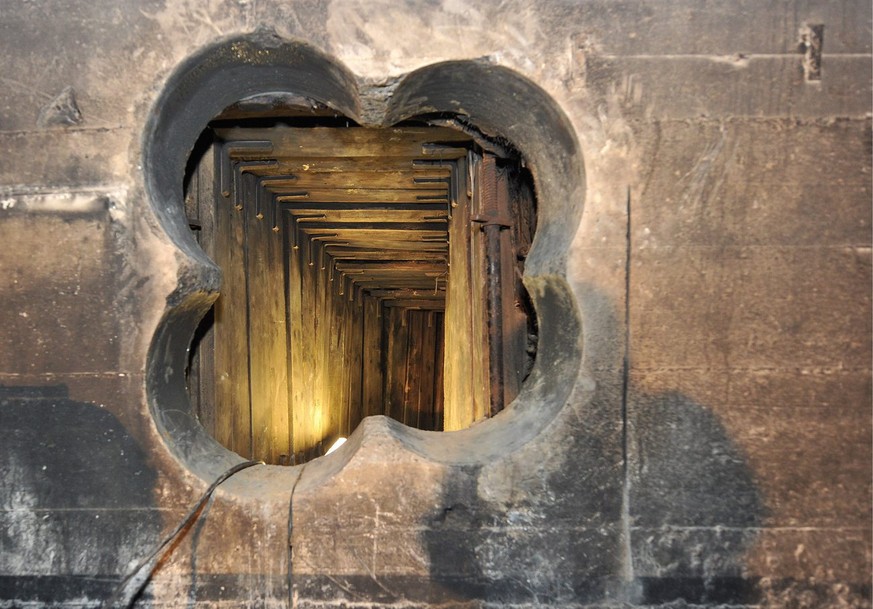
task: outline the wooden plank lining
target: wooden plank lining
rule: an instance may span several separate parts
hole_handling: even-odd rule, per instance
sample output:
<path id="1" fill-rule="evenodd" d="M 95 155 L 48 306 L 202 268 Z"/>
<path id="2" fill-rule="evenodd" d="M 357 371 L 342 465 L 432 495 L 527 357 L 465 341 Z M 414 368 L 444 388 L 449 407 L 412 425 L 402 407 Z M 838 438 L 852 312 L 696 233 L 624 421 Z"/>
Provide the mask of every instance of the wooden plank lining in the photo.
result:
<path id="1" fill-rule="evenodd" d="M 455 130 L 412 127 L 385 130 L 281 127 L 271 129 L 218 128 L 219 146 L 225 146 L 229 199 L 219 195 L 214 227 L 228 232 L 208 243 L 227 280 L 216 315 L 242 325 L 244 331 L 216 326 L 216 335 L 231 342 L 215 348 L 216 407 L 236 410 L 214 420 L 215 435 L 242 454 L 276 462 L 293 453 L 298 461 L 320 454 L 337 435 L 348 435 L 364 416 L 384 413 L 421 428 L 461 429 L 488 415 L 490 403 L 488 315 L 481 187 L 487 180 L 504 179 L 490 161 L 483 166 L 468 136 Z M 511 347 L 502 351 L 507 400 L 517 393 L 527 365 L 527 314 L 518 306 L 517 253 L 525 254 L 533 231 L 513 225 L 499 234 L 502 334 Z M 500 212 L 527 225 L 533 211 L 507 205 Z M 193 207 L 188 212 L 200 224 L 207 215 Z M 507 197 L 517 207 L 523 195 Z"/>
<path id="2" fill-rule="evenodd" d="M 429 152 L 425 145 L 436 142 L 454 144 L 457 148 L 442 148 L 431 156 L 436 158 L 451 159 L 466 155 L 465 147 L 470 140 L 469 136 L 453 129 L 424 127 L 410 127 L 385 129 L 353 128 L 339 129 L 327 127 L 299 128 L 278 126 L 271 128 L 223 128 L 214 130 L 220 140 L 232 143 L 237 140 L 256 141 L 270 141 L 273 146 L 272 158 L 291 157 L 334 157 L 339 149 L 345 157 L 420 157 Z"/>

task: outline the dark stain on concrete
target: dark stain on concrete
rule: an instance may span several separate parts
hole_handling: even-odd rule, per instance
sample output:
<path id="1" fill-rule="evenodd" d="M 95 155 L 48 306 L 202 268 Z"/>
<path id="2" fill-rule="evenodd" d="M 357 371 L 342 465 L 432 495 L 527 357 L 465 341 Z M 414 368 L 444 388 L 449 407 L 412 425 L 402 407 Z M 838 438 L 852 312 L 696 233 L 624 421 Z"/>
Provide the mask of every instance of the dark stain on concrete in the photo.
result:
<path id="1" fill-rule="evenodd" d="M 75 598 L 100 599 L 107 596 L 131 561 L 150 548 L 163 525 L 152 496 L 156 476 L 140 446 L 110 412 L 100 405 L 71 400 L 64 385 L 0 387 L 0 427 L 3 431 L 3 441 L 0 445 L 0 467 L 4 487 L 13 491 L 3 495 L 0 507 L 0 547 L 6 564 L 13 566 L 13 575 L 0 574 L 0 599 L 23 603 L 63 603 Z M 53 576 L 43 576 L 48 567 Z"/>

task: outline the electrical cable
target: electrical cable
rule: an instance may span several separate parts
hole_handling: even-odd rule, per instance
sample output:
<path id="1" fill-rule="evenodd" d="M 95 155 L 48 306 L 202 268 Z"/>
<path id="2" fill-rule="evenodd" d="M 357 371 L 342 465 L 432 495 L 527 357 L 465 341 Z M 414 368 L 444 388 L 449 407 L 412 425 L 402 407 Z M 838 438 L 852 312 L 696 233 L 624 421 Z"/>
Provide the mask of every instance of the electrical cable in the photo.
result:
<path id="1" fill-rule="evenodd" d="M 176 538 L 181 532 L 189 527 L 197 518 L 204 504 L 211 496 L 219 485 L 238 472 L 256 465 L 264 465 L 264 461 L 245 461 L 233 466 L 218 477 L 208 488 L 197 502 L 172 532 L 123 579 L 115 589 L 110 597 L 102 605 L 103 609 L 130 609 L 154 573 L 156 567 L 164 555 L 164 551 Z"/>

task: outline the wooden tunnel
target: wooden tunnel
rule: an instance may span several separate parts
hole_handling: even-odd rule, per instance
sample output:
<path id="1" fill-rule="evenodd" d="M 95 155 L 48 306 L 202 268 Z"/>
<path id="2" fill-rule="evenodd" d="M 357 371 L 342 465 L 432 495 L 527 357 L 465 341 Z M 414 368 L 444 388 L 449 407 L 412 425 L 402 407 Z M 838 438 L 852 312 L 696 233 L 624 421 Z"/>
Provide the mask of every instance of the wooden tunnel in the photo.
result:
<path id="1" fill-rule="evenodd" d="M 203 425 L 221 444 L 244 456 L 278 464 L 295 464 L 322 455 L 338 437 L 348 436 L 365 416 L 385 414 L 413 427 L 429 430 L 458 430 L 497 413 L 516 396 L 533 362 L 537 326 L 520 277 L 536 224 L 533 185 L 519 157 L 460 130 L 416 124 L 383 129 L 274 122 L 268 126 L 237 121 L 212 124 L 205 135 L 205 152 L 190 163 L 185 191 L 186 212 L 199 244 L 224 272 L 220 296 L 199 328 L 192 347 L 188 382 L 192 405 Z"/>

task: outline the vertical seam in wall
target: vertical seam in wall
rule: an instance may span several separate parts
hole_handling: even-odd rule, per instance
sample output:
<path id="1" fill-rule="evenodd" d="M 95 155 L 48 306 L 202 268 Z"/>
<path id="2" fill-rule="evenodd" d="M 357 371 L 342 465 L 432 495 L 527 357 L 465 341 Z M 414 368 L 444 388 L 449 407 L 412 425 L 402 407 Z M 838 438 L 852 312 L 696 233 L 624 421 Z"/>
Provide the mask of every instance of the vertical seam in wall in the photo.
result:
<path id="1" fill-rule="evenodd" d="M 622 374 L 622 396 L 621 403 L 622 437 L 621 441 L 623 486 L 622 493 L 622 529 L 624 561 L 623 568 L 623 576 L 626 582 L 630 583 L 634 576 L 630 532 L 629 488 L 630 484 L 629 475 L 628 448 L 628 403 L 629 381 L 630 327 L 631 250 L 631 231 L 632 227 L 631 202 L 631 190 L 628 185 L 626 200 L 626 245 L 625 278 L 624 329 L 624 352 Z"/>
<path id="2" fill-rule="evenodd" d="M 303 464 L 299 473 L 292 486 L 289 498 L 288 521 L 287 529 L 288 551 L 287 583 L 288 593 L 288 607 L 290 609 L 295 606 L 293 595 L 293 501 L 295 492 L 306 468 L 306 464 Z"/>

